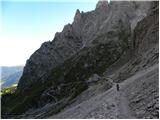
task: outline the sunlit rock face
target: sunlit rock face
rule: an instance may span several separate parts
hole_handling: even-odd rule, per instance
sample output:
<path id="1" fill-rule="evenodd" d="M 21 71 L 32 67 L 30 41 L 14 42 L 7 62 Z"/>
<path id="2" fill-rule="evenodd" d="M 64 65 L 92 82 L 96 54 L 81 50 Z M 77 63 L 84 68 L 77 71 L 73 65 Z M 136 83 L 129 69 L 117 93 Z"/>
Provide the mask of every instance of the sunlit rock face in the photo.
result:
<path id="1" fill-rule="evenodd" d="M 23 74 L 18 85 L 18 91 L 24 91 L 37 82 L 44 81 L 48 80 L 49 75 L 52 70 L 60 65 L 63 65 L 64 62 L 74 56 L 81 54 L 81 51 L 88 49 L 86 53 L 84 52 L 87 56 L 92 55 L 94 59 L 92 59 L 93 63 L 96 61 L 96 55 L 100 55 L 99 56 L 97 61 L 100 61 L 100 56 L 105 56 L 103 63 L 99 63 L 101 67 L 106 62 L 110 63 L 108 65 L 112 64 L 114 62 L 124 53 L 132 46 L 132 42 L 131 37 L 135 27 L 139 21 L 143 19 L 149 12 L 153 3 L 151 2 L 136 2 L 112 1 L 109 3 L 106 1 L 99 1 L 96 6 L 95 10 L 85 13 L 78 10 L 76 12 L 73 23 L 65 25 L 61 33 L 56 33 L 54 39 L 51 41 L 43 43 L 39 49 L 35 51 L 27 61 L 24 69 Z M 99 47 L 101 48 L 100 53 L 97 53 L 94 49 L 99 51 Z M 91 51 L 91 54 L 87 52 Z M 83 56 L 82 59 L 83 61 Z"/>

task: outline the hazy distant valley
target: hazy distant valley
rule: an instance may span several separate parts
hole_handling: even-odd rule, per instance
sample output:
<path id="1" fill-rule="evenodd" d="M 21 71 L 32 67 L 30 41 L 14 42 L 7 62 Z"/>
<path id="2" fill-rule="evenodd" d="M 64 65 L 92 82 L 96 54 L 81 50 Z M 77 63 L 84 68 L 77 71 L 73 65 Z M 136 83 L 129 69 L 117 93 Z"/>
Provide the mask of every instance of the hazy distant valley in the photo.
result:
<path id="1" fill-rule="evenodd" d="M 13 84 L 18 84 L 18 82 L 22 74 L 23 70 L 23 66 L 19 66 L 9 67 L 2 66 L 1 69 L 1 87 L 5 87 L 10 86 Z"/>

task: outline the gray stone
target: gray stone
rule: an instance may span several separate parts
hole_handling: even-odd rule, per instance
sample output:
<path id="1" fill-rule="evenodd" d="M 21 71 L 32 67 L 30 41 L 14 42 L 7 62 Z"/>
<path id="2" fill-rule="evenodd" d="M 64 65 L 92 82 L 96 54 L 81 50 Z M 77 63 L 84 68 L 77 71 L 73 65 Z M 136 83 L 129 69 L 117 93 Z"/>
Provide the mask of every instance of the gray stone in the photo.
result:
<path id="1" fill-rule="evenodd" d="M 127 38 L 131 33 L 131 26 L 133 30 L 134 28 L 139 21 L 145 17 L 149 10 L 152 2 L 126 2 L 120 1 L 122 2 L 113 1 L 109 4 L 105 1 L 99 1 L 97 4 L 96 9 L 92 11 L 84 13 L 77 10 L 72 24 L 67 24 L 62 31 L 55 34 L 55 38 L 51 41 L 46 42 L 42 44 L 40 48 L 33 53 L 27 61 L 24 69 L 23 74 L 18 85 L 18 91 L 23 91 L 33 84 L 34 84 L 38 81 L 46 80 L 48 76 L 49 71 L 50 71 L 61 64 L 72 56 L 76 54 L 77 52 L 85 47 L 92 45 L 92 41 L 95 43 L 102 43 L 112 41 L 117 41 L 111 44 L 114 46 L 121 45 L 118 47 L 116 47 L 121 55 L 123 48 L 121 48 L 127 46 L 123 42 L 124 39 L 119 36 L 120 35 Z M 101 39 L 97 38 L 100 36 L 105 36 Z M 113 58 L 116 59 L 116 57 L 113 53 Z"/>

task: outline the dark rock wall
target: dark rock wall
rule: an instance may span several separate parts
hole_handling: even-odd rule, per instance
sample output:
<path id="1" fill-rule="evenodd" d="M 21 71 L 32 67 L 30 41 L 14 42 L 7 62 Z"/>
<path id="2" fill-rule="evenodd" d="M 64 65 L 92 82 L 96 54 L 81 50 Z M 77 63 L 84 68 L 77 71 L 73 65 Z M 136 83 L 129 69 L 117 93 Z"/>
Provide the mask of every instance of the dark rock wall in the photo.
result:
<path id="1" fill-rule="evenodd" d="M 76 12 L 73 23 L 66 25 L 61 33 L 56 33 L 55 38 L 51 41 L 43 43 L 41 47 L 34 53 L 31 56 L 27 61 L 24 69 L 23 74 L 18 85 L 18 91 L 24 91 L 25 89 L 29 89 L 29 87 L 37 82 L 41 81 L 42 79 L 45 80 L 51 70 L 58 66 L 62 64 L 68 59 L 84 48 L 91 49 L 86 46 L 91 46 L 92 50 L 92 43 L 95 46 L 99 46 L 99 44 L 112 44 L 112 48 L 115 46 L 118 52 L 112 56 L 108 55 L 110 58 L 114 58 L 112 62 L 121 55 L 128 46 L 129 48 L 129 38 L 131 35 L 132 30 L 139 20 L 146 16 L 151 5 L 151 2 L 114 2 L 114 1 L 109 4 L 106 2 L 101 3 L 101 0 L 97 5 L 95 10 L 85 13 L 78 10 Z M 108 48 L 108 51 L 111 51 L 110 48 Z M 112 50 L 116 52 L 114 48 Z"/>

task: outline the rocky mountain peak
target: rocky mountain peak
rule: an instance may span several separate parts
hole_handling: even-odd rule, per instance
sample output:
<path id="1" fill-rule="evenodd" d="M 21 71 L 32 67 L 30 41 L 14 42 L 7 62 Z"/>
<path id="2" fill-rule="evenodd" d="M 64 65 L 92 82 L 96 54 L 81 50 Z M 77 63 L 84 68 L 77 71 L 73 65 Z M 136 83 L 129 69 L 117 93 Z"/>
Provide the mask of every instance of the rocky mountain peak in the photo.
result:
<path id="1" fill-rule="evenodd" d="M 99 0 L 96 6 L 96 9 L 103 8 L 108 6 L 108 1 L 104 0 Z"/>
<path id="2" fill-rule="evenodd" d="M 142 7 L 137 7 L 137 10 L 134 9 L 133 2 L 115 2 L 110 3 L 110 8 L 107 1 L 100 0 L 96 6 L 96 10 L 82 13 L 78 8 L 76 12 L 73 23 L 65 25 L 62 32 L 56 33 L 55 37 L 52 42 L 48 42 L 43 44 L 36 52 L 32 54 L 30 58 L 27 62 L 24 69 L 23 74 L 18 85 L 18 90 L 23 91 L 33 84 L 42 79 L 46 80 L 49 71 L 52 70 L 62 64 L 78 52 L 83 48 L 88 46 L 92 46 L 94 43 L 97 47 L 101 43 L 107 43 L 112 44 L 108 46 L 121 45 L 123 46 L 119 46 L 120 50 L 119 49 L 121 55 L 123 50 L 128 46 L 128 37 L 131 33 L 130 32 L 130 28 L 134 29 L 133 25 L 136 26 L 139 16 L 142 16 L 141 19 L 143 18 L 143 14 L 147 14 L 147 10 L 140 8 Z M 146 8 L 150 8 L 150 2 L 145 3 L 137 2 L 137 6 L 146 6 Z M 114 43 L 108 43 L 111 41 L 117 41 Z M 102 39 L 98 38 L 101 36 L 105 38 Z"/>
<path id="3" fill-rule="evenodd" d="M 77 9 L 76 12 L 74 19 L 74 21 L 81 19 L 81 14 L 79 9 Z"/>

